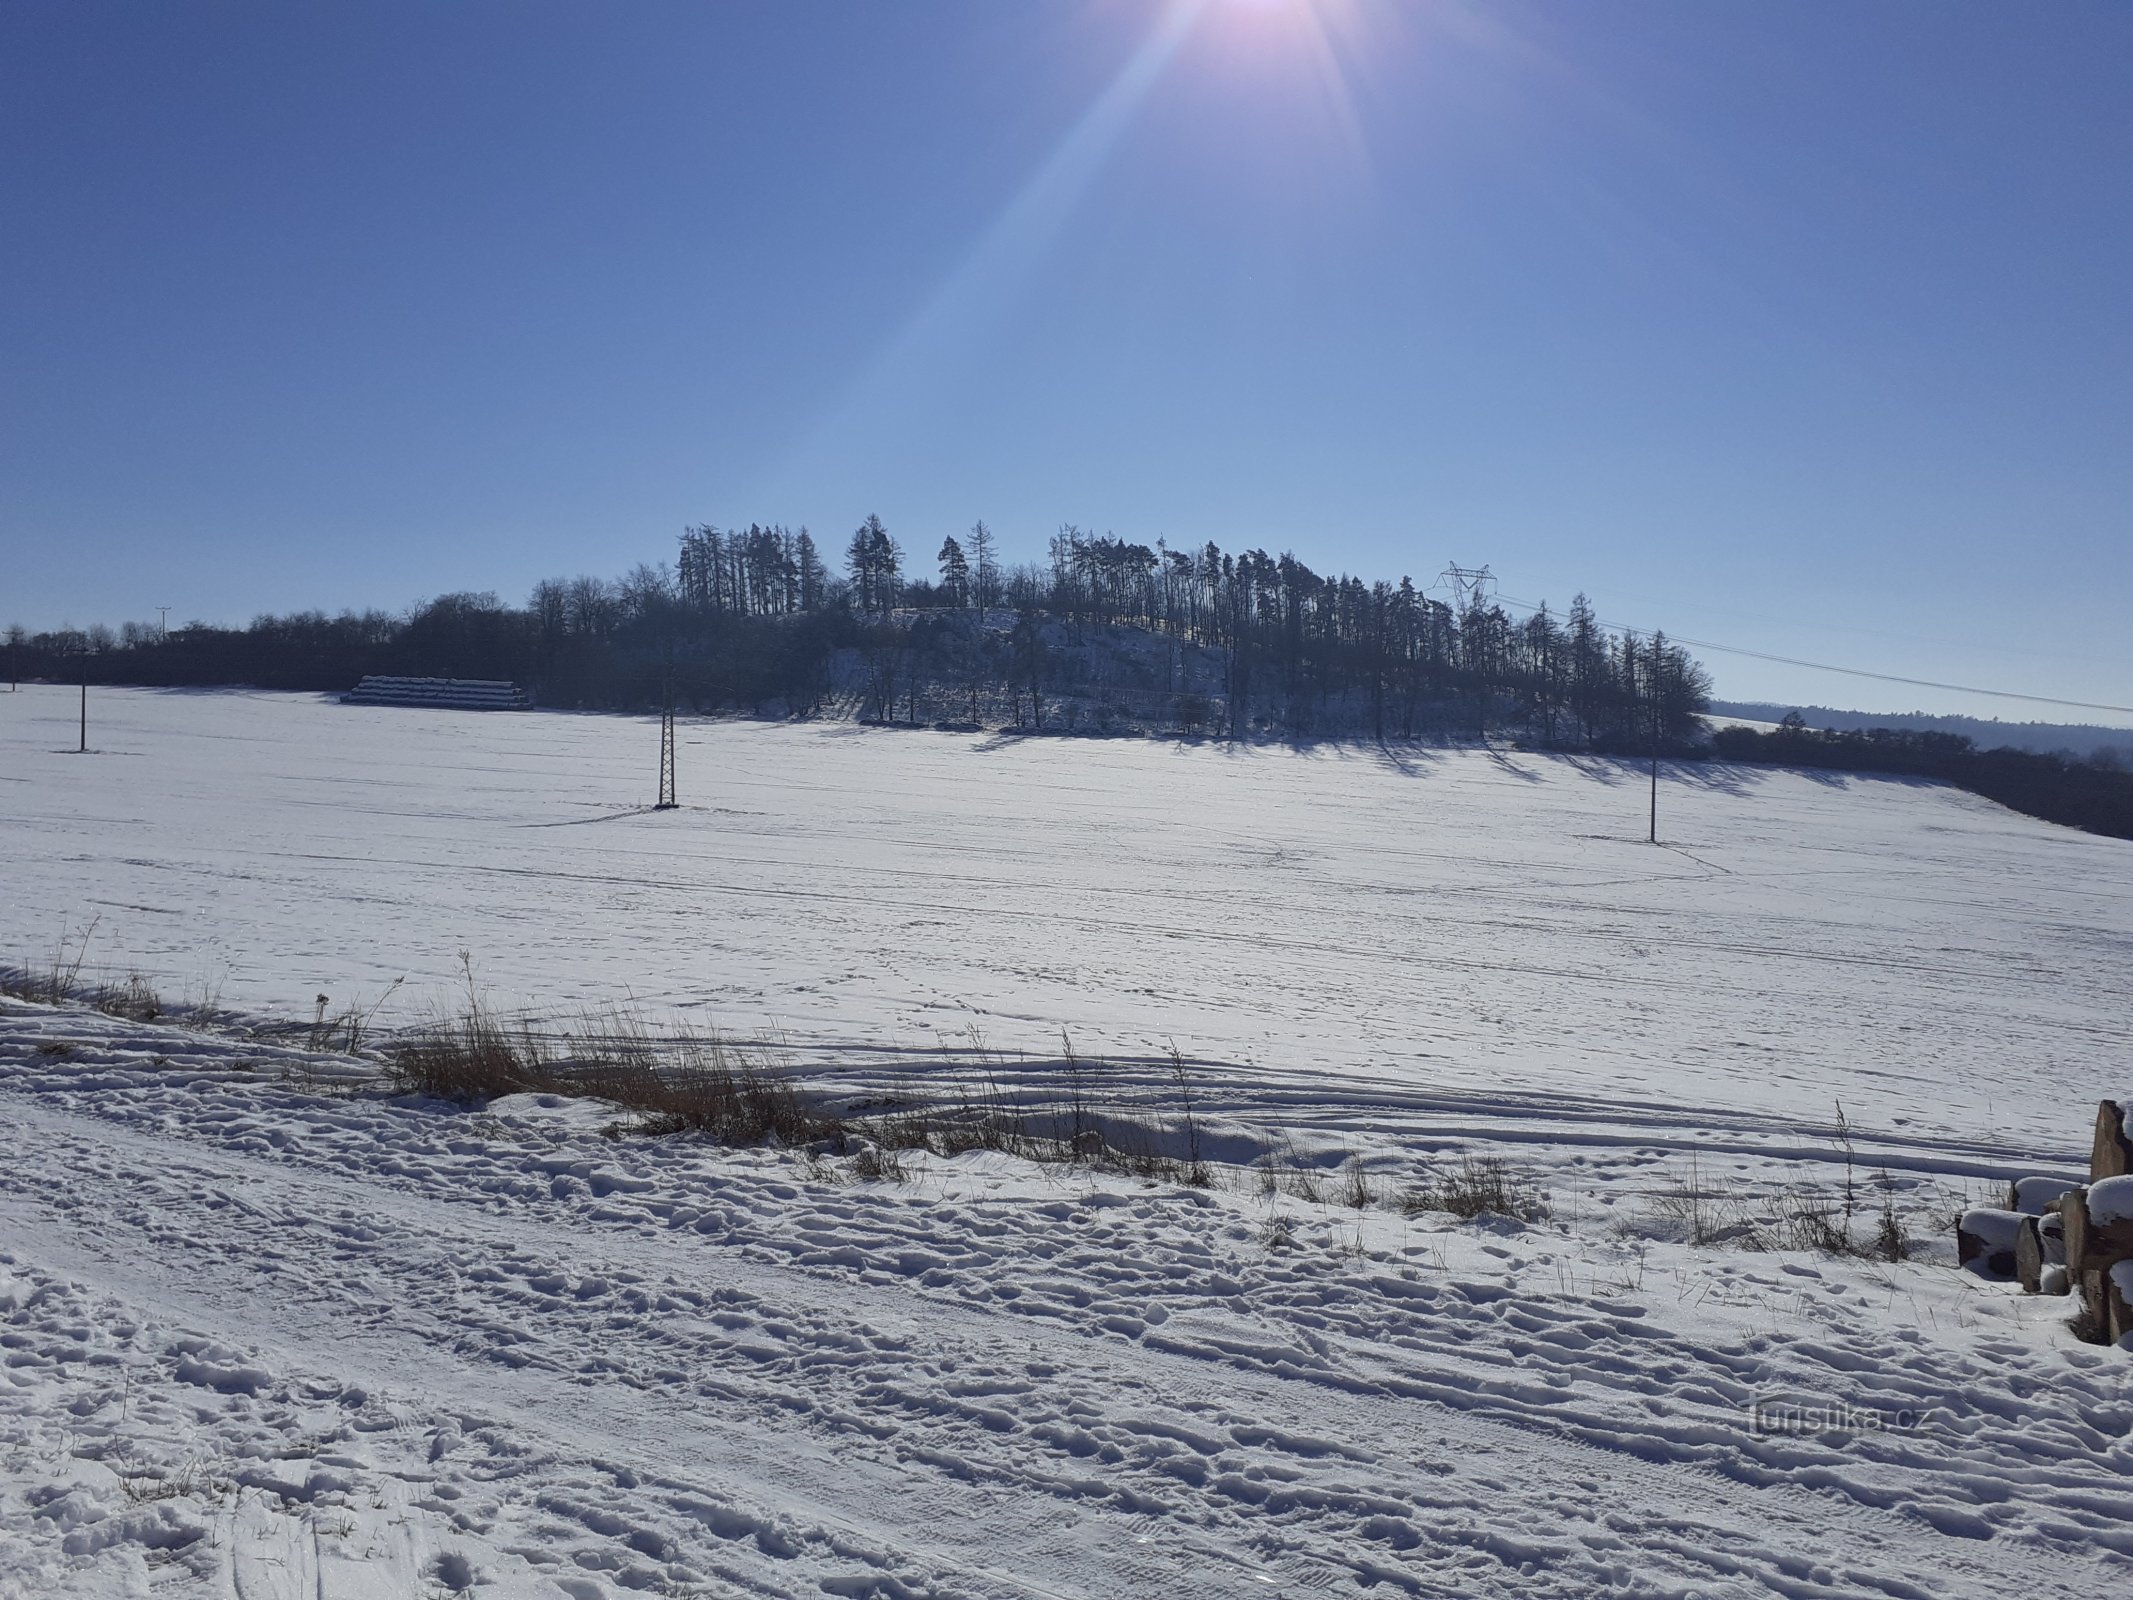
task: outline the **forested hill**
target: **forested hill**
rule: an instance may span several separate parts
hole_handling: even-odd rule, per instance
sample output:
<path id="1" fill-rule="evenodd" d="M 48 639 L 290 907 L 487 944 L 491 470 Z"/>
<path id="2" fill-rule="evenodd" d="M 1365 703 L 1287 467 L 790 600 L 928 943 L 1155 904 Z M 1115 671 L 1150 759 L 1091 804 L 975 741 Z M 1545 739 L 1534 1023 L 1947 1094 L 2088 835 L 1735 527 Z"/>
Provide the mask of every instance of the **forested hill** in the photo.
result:
<path id="1" fill-rule="evenodd" d="M 37 635 L 10 632 L 23 674 L 157 685 L 240 684 L 339 691 L 372 673 L 515 679 L 543 706 L 645 709 L 671 698 L 684 710 L 786 715 L 841 714 L 882 722 L 1246 737 L 1511 737 L 1576 749 L 1648 749 L 1654 736 L 1681 748 L 1697 735 L 1710 684 L 1701 666 L 1663 638 L 1610 634 L 1580 595 L 1566 611 L 1515 616 L 1479 591 L 1448 604 L 1411 582 L 1320 575 L 1290 554 L 1153 547 L 1067 528 L 1051 541 L 1048 562 L 1003 569 L 986 526 L 943 540 L 924 575 L 877 518 L 869 517 L 846 542 L 834 573 L 807 530 L 688 528 L 671 563 L 641 564 L 624 577 L 545 580 L 518 606 L 489 593 L 444 594 L 400 616 L 375 611 L 261 616 L 242 629 L 193 622 L 164 634 L 148 623 Z"/>
<path id="2" fill-rule="evenodd" d="M 1237 738 L 1511 739 L 1546 748 L 1642 754 L 1658 743 L 1675 755 L 1935 776 L 2050 820 L 2133 839 L 2133 778 L 2110 761 L 1976 749 L 1969 739 L 1935 731 L 1724 730 L 1706 739 L 1709 680 L 1699 663 L 1664 638 L 1609 633 L 1581 595 L 1559 616 L 1547 608 L 1517 617 L 1479 592 L 1449 604 L 1411 582 L 1320 575 L 1290 554 L 1154 547 L 1062 529 L 1044 562 L 1002 569 L 985 525 L 943 542 L 924 576 L 877 518 L 869 517 L 846 542 L 834 573 L 806 530 L 689 528 L 670 564 L 641 564 L 624 577 L 544 580 L 520 606 L 486 593 L 447 593 L 398 616 L 377 611 L 260 616 L 241 629 L 193 622 L 167 633 L 143 623 L 46 634 L 9 630 L 12 669 L 29 677 L 174 686 L 243 683 L 272 688 L 345 691 L 368 673 L 513 679 L 550 707 L 644 710 L 669 702 L 686 711 L 845 716 L 886 724 Z"/>
<path id="3" fill-rule="evenodd" d="M 1811 728 L 1795 712 L 1771 732 L 1736 726 L 1719 728 L 1710 736 L 1713 753 L 1726 760 L 1818 769 L 1914 775 L 1951 783 L 2032 816 L 2118 838 L 2133 839 L 2133 774 L 2112 750 L 2103 750 L 2084 758 L 2006 748 L 1980 749 L 1968 738 L 1942 732 L 1885 728 L 1831 730 Z"/>
<path id="4" fill-rule="evenodd" d="M 1816 705 L 1790 706 L 1774 703 L 1712 700 L 1712 713 L 1777 724 L 1790 714 L 1797 714 L 1808 728 L 1841 732 L 1885 729 L 1958 735 L 1982 749 L 2007 748 L 2088 758 L 2102 751 L 2114 751 L 2133 766 L 2133 728 L 2083 724 L 2016 722 L 1957 715 L 1863 712 Z"/>

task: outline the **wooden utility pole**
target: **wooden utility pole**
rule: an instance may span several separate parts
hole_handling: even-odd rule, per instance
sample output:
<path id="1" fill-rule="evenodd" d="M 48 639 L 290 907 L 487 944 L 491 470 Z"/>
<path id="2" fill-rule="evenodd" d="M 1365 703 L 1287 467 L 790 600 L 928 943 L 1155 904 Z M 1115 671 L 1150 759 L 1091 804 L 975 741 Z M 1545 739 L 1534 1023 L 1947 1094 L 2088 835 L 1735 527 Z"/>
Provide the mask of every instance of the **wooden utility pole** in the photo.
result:
<path id="1" fill-rule="evenodd" d="M 85 646 L 81 656 L 80 711 L 80 740 L 78 753 L 86 753 L 86 704 L 88 681 L 88 652 Z"/>

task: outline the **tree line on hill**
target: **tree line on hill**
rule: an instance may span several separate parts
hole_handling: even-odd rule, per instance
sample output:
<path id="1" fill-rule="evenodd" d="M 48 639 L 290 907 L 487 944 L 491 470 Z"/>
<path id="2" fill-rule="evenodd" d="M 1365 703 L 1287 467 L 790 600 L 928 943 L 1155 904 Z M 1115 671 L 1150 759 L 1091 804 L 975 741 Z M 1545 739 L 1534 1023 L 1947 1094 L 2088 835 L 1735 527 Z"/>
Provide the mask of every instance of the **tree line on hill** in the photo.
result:
<path id="1" fill-rule="evenodd" d="M 2035 817 L 2118 838 L 2133 839 L 2133 775 L 2111 750 L 2083 758 L 2004 747 L 1982 750 L 1967 736 L 1924 729 L 1893 728 L 1815 729 L 1794 711 L 1774 731 L 1722 726 L 1711 735 L 1712 750 L 1721 759 L 1819 769 L 1911 775 L 1945 781 Z"/>
<path id="2" fill-rule="evenodd" d="M 2006 747 L 2064 756 L 2071 759 L 2094 758 L 2133 767 L 2133 729 L 2095 724 L 2017 722 L 1963 715 L 1918 712 L 1876 713 L 1814 705 L 1789 706 L 1779 703 L 1714 700 L 1709 709 L 1718 715 L 1775 723 L 1795 711 L 1807 727 L 1840 731 L 1884 728 L 1963 735 L 1981 749 Z"/>
<path id="3" fill-rule="evenodd" d="M 5 635 L 14 672 L 37 679 L 176 686 L 242 683 L 277 689 L 346 690 L 367 674 L 514 679 L 543 706 L 645 710 L 670 701 L 683 709 L 777 715 L 849 714 L 878 723 L 1247 738 L 1510 738 L 1542 748 L 1686 756 L 1940 778 L 2048 820 L 2133 839 L 2133 776 L 2107 762 L 1977 747 L 1967 738 L 1926 730 L 1814 731 L 1795 719 L 1771 734 L 1729 728 L 1703 740 L 1711 684 L 1702 666 L 1664 638 L 1605 630 L 1581 594 L 1560 617 L 1546 607 L 1518 618 L 1477 592 L 1451 602 L 1399 582 L 1318 574 L 1291 553 L 1149 546 L 1066 526 L 1050 541 L 1045 561 L 1006 567 L 985 524 L 941 541 L 930 576 L 916 575 L 881 519 L 870 515 L 845 542 L 836 572 L 806 529 L 689 527 L 672 563 L 640 564 L 620 578 L 544 579 L 520 607 L 486 593 L 446 593 L 398 615 L 379 611 L 262 615 L 241 629 L 191 622 L 165 633 L 151 623 Z"/>
<path id="4" fill-rule="evenodd" d="M 166 634 L 150 624 L 9 637 L 22 670 L 36 676 L 166 685 L 245 682 L 269 688 L 345 690 L 367 673 L 511 679 L 547 706 L 647 709 L 670 696 L 685 709 L 804 715 L 839 708 L 879 722 L 989 724 L 1036 731 L 1131 731 L 1247 737 L 1514 736 L 1549 746 L 1599 750 L 1682 746 L 1698 732 L 1711 685 L 1702 668 L 1676 645 L 1604 630 L 1581 595 L 1566 612 L 1517 617 L 1483 597 L 1448 604 L 1411 583 L 1320 575 L 1290 553 L 1171 550 L 1063 527 L 1042 562 L 1005 567 L 987 525 L 942 540 L 930 576 L 917 575 L 881 520 L 870 515 L 853 533 L 834 573 L 810 533 L 777 526 L 687 528 L 673 563 L 639 565 L 621 578 L 546 579 L 517 607 L 486 593 L 443 594 L 399 616 L 377 611 L 262 615 L 242 629 L 191 622 Z"/>

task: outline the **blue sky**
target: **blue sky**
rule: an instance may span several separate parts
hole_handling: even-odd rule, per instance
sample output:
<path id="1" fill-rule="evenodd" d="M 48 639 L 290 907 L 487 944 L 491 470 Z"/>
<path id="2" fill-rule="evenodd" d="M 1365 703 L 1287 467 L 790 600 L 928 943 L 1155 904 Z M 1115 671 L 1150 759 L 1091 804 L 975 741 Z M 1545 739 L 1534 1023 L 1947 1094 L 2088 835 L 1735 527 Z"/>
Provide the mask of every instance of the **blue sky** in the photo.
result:
<path id="1" fill-rule="evenodd" d="M 835 544 L 871 510 L 920 558 L 982 515 L 1024 559 L 1063 521 L 1146 541 L 1294 550 L 1319 569 L 1432 581 L 1449 560 L 1493 566 L 1509 595 L 1564 603 L 1581 586 L 1613 621 L 1884 672 L 2133 706 L 2133 6 L 1968 3 L 1463 5 L 1363 0 L 1030 0 L 1026 3 L 102 5 L 25 0 L 0 12 L 0 622 L 53 623 L 379 605 L 664 559 L 685 522 L 803 522 Z M 1724 695 L 2053 718 L 2052 709 L 1830 676 L 1708 652 Z"/>

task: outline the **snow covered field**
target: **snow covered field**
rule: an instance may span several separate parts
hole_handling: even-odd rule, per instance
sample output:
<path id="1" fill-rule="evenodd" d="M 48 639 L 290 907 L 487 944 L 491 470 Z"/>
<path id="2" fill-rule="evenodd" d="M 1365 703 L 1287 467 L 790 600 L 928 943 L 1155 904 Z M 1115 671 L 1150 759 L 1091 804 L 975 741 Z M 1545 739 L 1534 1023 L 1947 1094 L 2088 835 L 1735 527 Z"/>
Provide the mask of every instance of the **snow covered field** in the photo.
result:
<path id="1" fill-rule="evenodd" d="M 0 824 L 7 832 L 0 958 L 35 966 L 95 916 L 90 967 L 148 975 L 170 999 L 209 988 L 245 1010 L 308 1018 L 317 993 L 368 1003 L 408 976 L 380 1022 L 405 1024 L 456 993 L 462 949 L 497 999 L 553 1018 L 622 998 L 744 1037 L 786 1039 L 799 1059 L 924 1064 L 965 1045 L 974 1024 L 996 1049 L 1056 1054 L 1062 1028 L 1083 1051 L 1148 1057 L 1171 1043 L 1214 1073 L 1357 1097 L 1508 1093 L 1616 1108 L 1682 1104 L 1828 1121 L 1835 1103 L 1874 1127 L 2076 1147 L 2096 1097 L 2125 1081 L 2124 995 L 2133 941 L 2133 847 L 2018 817 L 1969 794 L 1905 781 L 1684 765 L 1667 774 L 1659 851 L 1645 844 L 1646 779 L 1633 765 L 1505 753 L 1222 748 L 729 723 L 684 729 L 679 812 L 649 813 L 657 729 L 637 719 L 363 709 L 287 694 L 93 691 L 91 757 L 73 754 L 74 694 L 47 686 L 0 698 Z"/>
<path id="2" fill-rule="evenodd" d="M 862 1181 L 846 1162 L 604 1134 L 605 1107 L 518 1095 L 477 1113 L 387 1097 L 369 1061 L 309 1054 L 287 1035 L 128 1023 L 80 1009 L 0 1003 L 0 1595 L 323 1597 L 722 1595 L 2101 1595 L 2133 1585 L 2133 1357 L 2072 1342 L 2065 1306 L 1951 1271 L 1945 1242 L 1903 1264 L 1693 1243 L 1672 1195 L 1691 1185 L 1749 1201 L 1841 1181 L 1840 1098 L 1861 1182 L 1938 1239 L 1949 1204 L 2013 1172 L 2067 1169 L 2098 1097 L 2132 1080 L 2122 1017 L 2133 930 L 2133 847 L 2052 828 L 1932 785 L 1722 769 L 1669 771 L 1655 852 L 1635 769 L 1506 753 L 1247 750 L 728 724 L 685 729 L 680 812 L 644 812 L 657 730 L 629 719 L 362 710 L 300 696 L 93 691 L 90 757 L 74 756 L 71 692 L 0 694 L 0 957 L 38 967 L 95 916 L 88 966 L 286 1022 L 407 982 L 380 1024 L 450 1002 L 462 948 L 497 999 L 548 1020 L 618 1001 L 765 1040 L 835 1091 L 858 1094 L 963 1058 L 974 1026 L 1017 1081 L 1043 1082 L 1065 1027 L 1120 1094 L 1158 1094 L 1176 1042 L 1226 1155 L 1277 1145 L 1289 1165 L 1271 1194 L 1243 1167 L 1202 1191 L 984 1154 L 914 1161 L 907 1182 Z M 1547 1216 L 1461 1220 L 1384 1203 L 1464 1149 L 1498 1150 L 1550 1198 Z M 1343 1204 L 1339 1162 L 1361 1158 L 1373 1203 Z"/>

